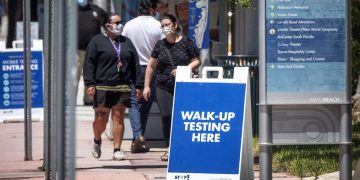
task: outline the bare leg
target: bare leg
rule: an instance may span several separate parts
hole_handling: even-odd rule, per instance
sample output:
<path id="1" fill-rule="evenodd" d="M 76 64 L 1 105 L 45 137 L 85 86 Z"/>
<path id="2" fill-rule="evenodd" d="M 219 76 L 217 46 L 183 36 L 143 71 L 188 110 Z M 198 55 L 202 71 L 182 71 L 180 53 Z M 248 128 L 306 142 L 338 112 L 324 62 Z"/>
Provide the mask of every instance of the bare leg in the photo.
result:
<path id="1" fill-rule="evenodd" d="M 127 109 L 123 106 L 113 106 L 112 109 L 112 114 L 113 130 L 112 128 L 113 135 L 113 139 L 114 149 L 116 148 L 120 148 L 121 146 L 122 141 L 124 133 L 125 128 L 124 123 L 124 119 L 125 109 Z"/>
<path id="2" fill-rule="evenodd" d="M 93 129 L 94 137 L 96 140 L 100 140 L 101 138 L 102 133 L 105 131 L 106 127 L 109 117 L 110 109 L 108 108 L 95 108 L 95 119 L 93 123 Z"/>

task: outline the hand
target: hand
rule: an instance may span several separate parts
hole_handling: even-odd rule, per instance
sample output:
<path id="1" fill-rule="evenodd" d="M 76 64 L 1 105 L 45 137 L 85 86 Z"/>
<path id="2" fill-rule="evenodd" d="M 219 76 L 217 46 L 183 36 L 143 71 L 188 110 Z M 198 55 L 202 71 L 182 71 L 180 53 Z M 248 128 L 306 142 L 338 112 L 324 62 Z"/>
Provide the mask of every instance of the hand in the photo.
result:
<path id="1" fill-rule="evenodd" d="M 174 69 L 171 71 L 171 75 L 175 77 L 176 77 L 176 69 Z"/>
<path id="2" fill-rule="evenodd" d="M 150 97 L 150 92 L 151 94 L 150 87 L 145 87 L 143 90 L 143 97 L 145 101 L 149 101 Z"/>
<path id="3" fill-rule="evenodd" d="M 142 97 L 142 90 L 140 89 L 136 89 L 136 95 L 137 99 L 141 99 Z"/>
<path id="4" fill-rule="evenodd" d="M 87 92 L 88 95 L 92 97 L 95 95 L 95 87 L 91 86 L 92 87 L 88 87 L 86 92 Z"/>

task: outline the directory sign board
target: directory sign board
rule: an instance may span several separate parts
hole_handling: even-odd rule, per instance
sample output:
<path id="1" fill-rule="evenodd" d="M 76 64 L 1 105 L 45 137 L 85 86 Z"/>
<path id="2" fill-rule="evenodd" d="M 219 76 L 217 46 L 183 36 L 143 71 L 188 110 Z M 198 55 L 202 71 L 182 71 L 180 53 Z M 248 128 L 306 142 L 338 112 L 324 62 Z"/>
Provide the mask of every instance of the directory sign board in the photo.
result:
<path id="1" fill-rule="evenodd" d="M 266 0 L 266 16 L 265 21 L 266 45 L 265 49 L 266 69 L 266 99 L 268 104 L 339 104 L 348 102 L 347 94 L 348 86 L 347 72 L 348 74 L 347 48 L 347 33 L 346 0 Z"/>
<path id="2" fill-rule="evenodd" d="M 23 119 L 23 116 L 17 113 L 23 113 L 24 103 L 24 54 L 21 50 L 19 51 L 8 51 L 0 52 L 0 82 L 1 80 L 0 87 L 1 96 L 0 99 L 0 113 L 2 117 L 0 119 L 3 119 L 11 116 L 18 115 Z M 32 108 L 43 108 L 43 66 L 42 51 L 31 51 L 31 76 L 32 82 L 31 86 L 32 102 Z"/>

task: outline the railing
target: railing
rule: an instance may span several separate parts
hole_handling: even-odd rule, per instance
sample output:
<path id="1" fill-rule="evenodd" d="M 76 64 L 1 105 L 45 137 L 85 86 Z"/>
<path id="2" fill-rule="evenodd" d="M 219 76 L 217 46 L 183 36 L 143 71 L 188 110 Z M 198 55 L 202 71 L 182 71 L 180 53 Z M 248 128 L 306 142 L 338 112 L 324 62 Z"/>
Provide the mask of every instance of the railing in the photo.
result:
<path id="1" fill-rule="evenodd" d="M 258 56 L 256 55 L 234 55 L 230 56 L 220 55 L 215 55 L 214 57 L 217 61 L 218 65 L 224 68 L 224 78 L 231 78 L 233 75 L 233 68 L 236 67 L 249 67 L 250 69 L 250 73 L 253 73 L 255 70 L 257 73 L 258 67 Z M 250 74 L 251 76 L 251 77 L 255 74 Z"/>

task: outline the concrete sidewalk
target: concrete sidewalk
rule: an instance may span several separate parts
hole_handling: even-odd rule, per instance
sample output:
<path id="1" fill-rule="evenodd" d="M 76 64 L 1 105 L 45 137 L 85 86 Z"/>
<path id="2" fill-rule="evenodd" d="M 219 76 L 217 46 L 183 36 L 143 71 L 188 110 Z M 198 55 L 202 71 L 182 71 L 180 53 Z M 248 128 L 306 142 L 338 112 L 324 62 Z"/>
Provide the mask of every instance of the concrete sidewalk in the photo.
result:
<path id="1" fill-rule="evenodd" d="M 167 163 L 160 161 L 160 156 L 164 153 L 166 149 L 161 141 L 149 141 L 151 148 L 150 152 L 142 154 L 131 154 L 130 150 L 131 140 L 124 140 L 121 148 L 125 151 L 127 159 L 123 161 L 112 161 L 112 143 L 104 134 L 102 148 L 103 156 L 99 159 L 94 159 L 91 154 L 92 140 L 92 121 L 78 121 L 76 125 L 76 179 L 110 179 L 133 180 L 151 180 L 166 179 Z M 43 152 L 43 122 L 32 122 L 33 135 L 32 142 L 32 151 L 33 161 L 24 161 L 25 154 L 24 151 L 24 123 L 1 123 L 0 126 L 0 179 L 45 179 L 45 173 L 38 168 L 42 166 Z M 273 179 L 300 179 L 289 175 L 279 173 L 273 173 Z M 256 179 L 260 178 L 257 169 L 254 173 Z"/>
<path id="2" fill-rule="evenodd" d="M 160 156 L 164 153 L 166 149 L 161 141 L 150 141 L 151 151 L 143 154 L 130 154 L 130 149 L 131 141 L 127 140 L 123 141 L 122 148 L 126 153 L 127 159 L 123 161 L 112 161 L 112 143 L 104 134 L 102 148 L 103 156 L 99 159 L 94 159 L 91 154 L 92 140 L 92 121 L 78 121 L 76 125 L 76 179 L 82 180 L 97 179 L 146 180 L 153 180 L 166 179 L 167 163 L 160 161 Z M 1 146 L 0 151 L 0 179 L 44 179 L 44 172 L 38 169 L 42 166 L 43 152 L 43 122 L 32 122 L 33 129 L 32 146 L 32 151 L 33 161 L 24 161 L 24 123 L 0 123 L 0 142 Z M 273 179 L 301 179 L 296 177 L 283 173 L 273 173 Z M 259 179 L 259 173 L 257 169 L 254 172 L 255 179 Z"/>
<path id="3" fill-rule="evenodd" d="M 76 143 L 76 179 L 114 179 L 135 180 L 158 179 L 166 179 L 166 174 L 167 162 L 160 161 L 160 156 L 167 149 L 161 146 L 163 143 L 159 141 L 150 142 L 152 147 L 151 152 L 144 154 L 133 154 L 129 153 L 131 142 L 130 140 L 125 140 L 122 145 L 122 149 L 126 152 L 127 160 L 121 161 L 112 161 L 112 142 L 108 140 L 106 136 L 103 136 L 102 155 L 101 159 L 94 159 L 91 154 L 92 140 L 92 121 L 79 121 L 76 128 L 77 132 Z M 42 166 L 43 152 L 43 122 L 32 122 L 33 129 L 32 150 L 33 161 L 24 161 L 24 123 L 4 123 L 0 124 L 0 141 L 1 147 L 0 152 L 1 156 L 0 161 L 0 179 L 44 179 L 44 172 L 38 169 Z"/>

